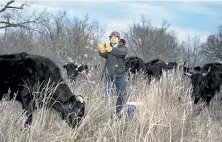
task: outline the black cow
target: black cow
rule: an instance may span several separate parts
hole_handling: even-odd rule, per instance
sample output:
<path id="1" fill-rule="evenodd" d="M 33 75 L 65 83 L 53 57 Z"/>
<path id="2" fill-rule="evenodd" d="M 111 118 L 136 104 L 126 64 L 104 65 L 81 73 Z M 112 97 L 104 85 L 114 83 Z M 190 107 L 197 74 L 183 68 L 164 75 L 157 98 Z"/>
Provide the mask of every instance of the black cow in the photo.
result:
<path id="1" fill-rule="evenodd" d="M 68 78 L 75 81 L 78 75 L 81 73 L 85 72 L 87 75 L 89 71 L 89 69 L 87 65 L 83 65 L 79 64 L 81 65 L 77 65 L 74 63 L 69 63 L 64 65 L 63 64 L 63 68 L 64 68 L 66 69 Z"/>
<path id="2" fill-rule="evenodd" d="M 201 72 L 201 67 L 199 66 L 191 67 L 187 67 L 183 65 L 182 65 L 180 69 L 182 69 L 184 73 L 188 72 L 189 73 L 197 72 Z"/>
<path id="3" fill-rule="evenodd" d="M 130 61 L 136 59 L 140 59 L 140 58 L 135 56 L 131 56 L 124 59 L 126 60 L 124 62 L 125 66 L 129 64 Z"/>
<path id="4" fill-rule="evenodd" d="M 167 66 L 168 64 L 168 69 L 177 69 L 178 65 L 178 63 L 176 62 L 168 62 Z"/>
<path id="5" fill-rule="evenodd" d="M 43 90 L 46 85 L 50 85 L 51 87 L 55 88 L 51 98 L 47 104 L 47 106 L 51 108 L 51 107 L 59 113 L 63 119 L 65 119 L 70 126 L 74 127 L 78 125 L 84 115 L 85 107 L 85 103 L 83 100 L 82 96 L 75 96 L 71 91 L 68 86 L 64 81 L 61 76 L 59 67 L 51 60 L 47 58 L 42 56 L 29 54 L 24 52 L 20 53 L 5 55 L 0 55 L 0 99 L 2 99 L 4 95 L 8 93 L 10 87 L 9 97 L 10 99 L 14 98 L 14 94 L 17 93 L 15 97 L 17 101 L 21 102 L 23 110 L 24 109 L 28 118 L 25 124 L 31 124 L 32 120 L 32 113 L 35 108 L 36 110 L 35 102 L 34 104 L 36 98 L 41 106 L 43 99 L 44 95 L 50 95 L 48 94 L 42 94 L 35 92 Z M 38 84 L 41 83 L 41 85 Z"/>
<path id="6" fill-rule="evenodd" d="M 125 45 L 126 43 L 127 42 L 123 39 L 120 39 L 120 42 Z"/>
<path id="7" fill-rule="evenodd" d="M 150 61 L 146 63 L 145 62 L 146 70 L 147 71 L 145 71 L 149 78 L 149 82 L 151 79 L 151 77 L 155 77 L 158 78 L 162 75 L 162 71 L 164 70 L 168 70 L 168 65 L 163 61 L 159 59 L 154 59 Z"/>
<path id="8" fill-rule="evenodd" d="M 185 74 L 185 72 L 189 72 L 198 71 L 199 70 L 199 66 L 193 68 L 185 66 L 186 62 L 186 60 L 183 64 L 179 64 L 176 62 L 168 62 L 168 69 L 170 70 L 174 69 L 177 70 L 178 68 L 179 71 L 183 71 Z"/>
<path id="9" fill-rule="evenodd" d="M 187 62 L 186 59 L 183 64 L 180 64 L 176 62 L 170 62 L 168 63 L 169 69 L 171 69 L 171 66 L 176 67 L 179 71 L 183 71 L 185 74 L 186 72 L 190 72 L 192 70 L 192 68 L 185 66 L 186 63 Z M 172 64 L 174 64 L 172 65 Z M 176 65 L 177 64 L 177 65 Z M 173 65 L 174 65 L 174 66 Z"/>
<path id="10" fill-rule="evenodd" d="M 200 72 L 186 73 L 191 79 L 191 84 L 192 82 L 193 88 L 192 97 L 194 98 L 194 102 L 195 104 L 201 99 L 207 103 L 208 106 L 210 102 L 213 97 L 214 97 L 215 93 L 220 91 L 220 87 L 222 83 L 222 64 L 218 63 L 209 63 L 207 64 L 206 64 L 202 67 Z"/>
<path id="11" fill-rule="evenodd" d="M 124 63 L 126 71 L 127 72 L 129 71 L 130 73 L 135 74 L 138 72 L 146 70 L 145 69 L 145 65 L 143 61 L 143 60 L 138 57 L 132 56 L 133 57 L 128 57 L 126 58 Z"/>

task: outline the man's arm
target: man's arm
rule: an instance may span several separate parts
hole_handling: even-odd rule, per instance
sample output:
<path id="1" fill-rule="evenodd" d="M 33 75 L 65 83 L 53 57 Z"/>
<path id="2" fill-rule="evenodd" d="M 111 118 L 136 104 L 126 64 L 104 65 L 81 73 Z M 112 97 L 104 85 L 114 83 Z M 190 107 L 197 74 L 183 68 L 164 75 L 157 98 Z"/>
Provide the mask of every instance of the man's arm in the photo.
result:
<path id="1" fill-rule="evenodd" d="M 122 46 L 117 48 L 112 48 L 112 51 L 110 53 L 115 56 L 118 57 L 119 57 L 122 58 L 120 57 L 124 58 L 126 56 L 127 52 L 127 47 L 126 46 Z"/>
<path id="2" fill-rule="evenodd" d="M 104 45 L 104 41 L 103 41 L 98 44 L 99 54 L 101 56 L 104 58 L 107 58 L 107 54 L 108 54 L 106 50 Z"/>
<path id="3" fill-rule="evenodd" d="M 107 58 L 107 56 L 108 52 L 106 50 L 103 54 L 99 49 L 99 55 L 103 57 L 103 58 Z"/>

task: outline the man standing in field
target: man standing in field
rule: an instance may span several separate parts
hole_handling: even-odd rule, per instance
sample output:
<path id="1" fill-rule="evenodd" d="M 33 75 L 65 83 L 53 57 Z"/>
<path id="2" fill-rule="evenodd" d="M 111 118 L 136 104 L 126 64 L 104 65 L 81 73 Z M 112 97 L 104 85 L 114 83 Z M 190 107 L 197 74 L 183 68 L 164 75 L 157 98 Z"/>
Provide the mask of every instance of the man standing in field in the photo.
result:
<path id="1" fill-rule="evenodd" d="M 125 92 L 126 94 L 126 90 L 125 71 L 124 62 L 127 52 L 127 48 L 124 43 L 120 42 L 120 35 L 118 32 L 114 31 L 109 35 L 110 42 L 100 42 L 98 45 L 99 51 L 99 55 L 106 59 L 105 66 L 105 71 L 104 69 L 106 86 L 107 91 L 110 90 L 115 84 L 117 94 L 116 111 L 118 117 L 120 118 L 121 116 L 121 111 L 123 107 Z"/>

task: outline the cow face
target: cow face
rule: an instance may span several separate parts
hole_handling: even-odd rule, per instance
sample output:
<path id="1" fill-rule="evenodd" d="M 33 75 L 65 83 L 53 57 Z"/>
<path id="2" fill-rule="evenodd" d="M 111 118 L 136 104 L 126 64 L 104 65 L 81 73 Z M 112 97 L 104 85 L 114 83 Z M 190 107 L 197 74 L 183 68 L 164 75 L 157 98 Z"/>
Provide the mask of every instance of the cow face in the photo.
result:
<path id="1" fill-rule="evenodd" d="M 65 68 L 67 72 L 67 75 L 69 79 L 75 80 L 75 79 L 78 74 L 78 66 L 73 63 L 69 63 L 63 66 L 63 68 Z"/>
<path id="2" fill-rule="evenodd" d="M 75 127 L 79 125 L 80 123 L 80 122 L 84 116 L 85 112 L 85 103 L 82 96 L 78 95 L 79 96 L 71 96 L 71 97 L 68 102 L 67 102 L 64 104 L 61 113 L 62 111 L 62 117 L 69 125 L 70 126 L 74 128 Z M 60 108 L 61 110 L 61 107 Z"/>
<path id="3" fill-rule="evenodd" d="M 78 73 L 79 72 L 86 72 L 84 73 L 88 74 L 89 70 L 87 65 L 79 65 L 81 66 L 77 66 Z"/>
<path id="4" fill-rule="evenodd" d="M 200 73 L 194 73 L 189 77 L 191 78 L 191 82 L 194 87 L 195 88 L 201 85 L 201 83 L 204 79 L 205 75 L 204 75 Z"/>
<path id="5" fill-rule="evenodd" d="M 79 95 L 77 96 L 72 96 L 70 100 L 68 109 L 69 109 L 68 117 L 68 121 L 69 125 L 71 125 L 73 127 L 78 126 L 79 123 L 84 116 L 85 110 L 85 102 L 83 101 L 83 97 Z"/>
<path id="6" fill-rule="evenodd" d="M 62 67 L 66 69 L 68 78 L 72 80 L 76 80 L 76 76 L 77 77 L 79 73 L 85 72 L 86 74 L 90 71 L 89 70 L 87 65 L 83 65 L 79 64 L 81 65 L 76 65 L 73 63 L 69 63 L 65 65 Z"/>
<path id="7" fill-rule="evenodd" d="M 208 88 L 207 77 L 207 76 L 210 72 L 211 68 L 209 68 L 208 72 L 204 73 L 195 72 L 193 73 L 186 72 L 185 75 L 189 76 L 191 78 L 191 82 L 193 86 L 193 90 L 192 95 L 194 98 L 194 103 L 198 103 L 196 102 L 201 98 L 199 97 L 203 97 L 201 93 L 205 90 L 204 89 Z"/>
<path id="8" fill-rule="evenodd" d="M 205 77 L 210 73 L 211 68 L 209 68 L 208 72 L 204 73 L 200 73 L 198 72 L 192 73 L 186 72 L 185 75 L 189 76 L 191 78 L 191 82 L 194 87 L 194 88 L 201 85 L 201 82 L 203 82 Z"/>

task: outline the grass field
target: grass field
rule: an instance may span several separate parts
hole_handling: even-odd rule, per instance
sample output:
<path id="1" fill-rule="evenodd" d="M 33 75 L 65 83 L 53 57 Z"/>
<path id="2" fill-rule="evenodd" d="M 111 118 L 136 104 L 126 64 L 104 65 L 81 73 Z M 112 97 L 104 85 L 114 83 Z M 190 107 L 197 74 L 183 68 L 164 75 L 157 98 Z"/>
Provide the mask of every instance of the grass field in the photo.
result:
<path id="1" fill-rule="evenodd" d="M 81 125 L 76 129 L 71 129 L 59 116 L 56 112 L 42 108 L 35 111 L 32 125 L 24 130 L 23 124 L 26 118 L 19 103 L 14 101 L 2 101 L 0 104 L 0 141 L 3 142 L 83 142 L 222 142 L 222 136 L 219 135 L 222 133 L 222 110 L 216 98 L 207 110 L 205 107 L 202 111 L 198 111 L 201 106 L 199 105 L 194 106 L 191 101 L 190 94 L 192 90 L 189 80 L 180 73 L 164 73 L 162 78 L 158 81 L 154 80 L 149 84 L 140 77 L 136 79 L 132 82 L 128 81 L 127 86 L 127 97 L 128 101 L 140 101 L 144 103 L 144 105 L 138 107 L 135 117 L 132 119 L 128 119 L 126 115 L 121 119 L 109 118 L 115 111 L 115 97 L 105 97 L 105 91 L 103 82 L 99 82 L 99 72 L 93 72 L 96 74 L 88 79 L 80 78 L 75 83 L 67 82 L 74 93 L 83 95 L 86 101 L 86 106 L 87 114 Z M 126 111 L 126 106 L 124 109 L 124 115 Z M 96 82 L 94 83 L 90 82 L 89 80 Z"/>

